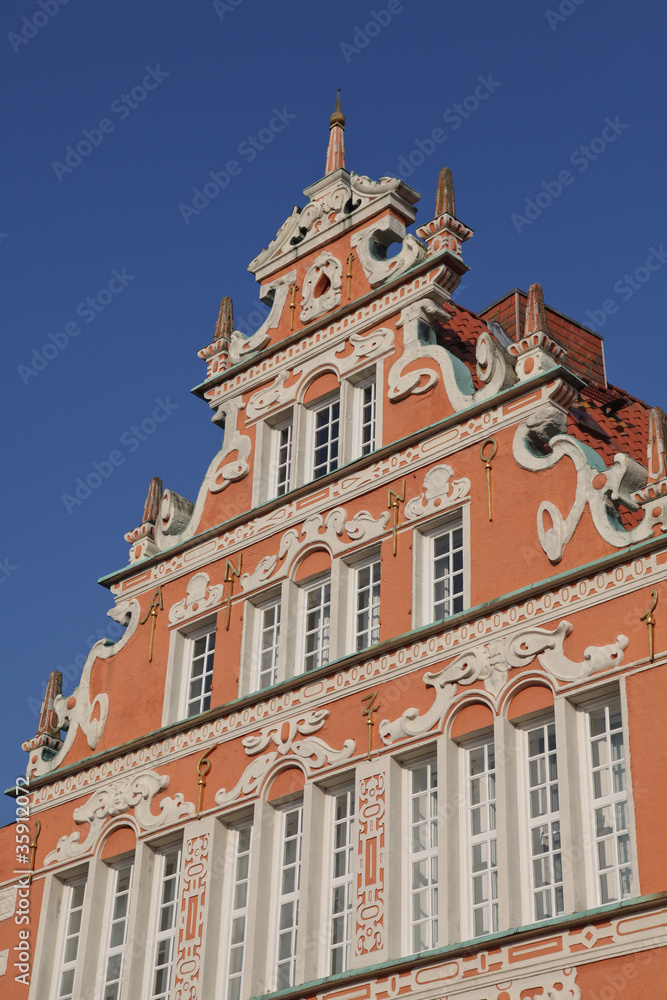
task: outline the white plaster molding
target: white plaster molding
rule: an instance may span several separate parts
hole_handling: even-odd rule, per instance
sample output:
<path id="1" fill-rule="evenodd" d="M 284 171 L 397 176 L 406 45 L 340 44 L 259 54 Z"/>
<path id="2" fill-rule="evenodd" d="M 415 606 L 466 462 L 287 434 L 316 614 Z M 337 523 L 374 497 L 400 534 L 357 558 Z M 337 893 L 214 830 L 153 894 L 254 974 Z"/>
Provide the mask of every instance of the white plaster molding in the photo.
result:
<path id="1" fill-rule="evenodd" d="M 330 713 L 325 709 L 300 714 L 282 722 L 264 727 L 259 733 L 248 736 L 242 740 L 247 756 L 254 756 L 272 744 L 277 748 L 249 763 L 238 782 L 229 792 L 224 788 L 219 789 L 215 797 L 216 805 L 226 805 L 240 798 L 258 795 L 265 780 L 276 763 L 282 760 L 298 761 L 308 778 L 316 771 L 335 766 L 349 759 L 356 751 L 356 741 L 346 739 L 341 750 L 335 750 L 323 740 L 312 735 L 321 729 Z M 282 737 L 286 726 L 288 735 Z"/>
<path id="2" fill-rule="evenodd" d="M 322 251 L 314 261 L 306 274 L 303 283 L 300 318 L 303 323 L 308 323 L 330 311 L 339 305 L 341 300 L 342 280 L 342 263 L 328 251 Z M 323 286 L 323 290 L 317 295 L 318 288 Z"/>
<path id="3" fill-rule="evenodd" d="M 581 991 L 576 982 L 577 970 L 575 966 L 571 968 L 540 974 L 536 972 L 520 978 L 514 978 L 510 981 L 503 980 L 493 985 L 489 985 L 465 991 L 465 1000 L 581 1000 Z"/>
<path id="4" fill-rule="evenodd" d="M 0 952 L 0 976 L 4 976 L 6 973 L 8 965 L 9 949 L 5 949 Z"/>
<path id="5" fill-rule="evenodd" d="M 386 934 L 388 919 L 386 904 L 387 865 L 389 858 L 387 848 L 387 798 L 386 761 L 376 759 L 372 765 L 379 770 L 368 774 L 368 764 L 358 770 L 355 791 L 357 805 L 355 823 L 357 830 L 356 896 L 353 945 L 355 956 L 367 956 L 367 961 L 378 961 L 386 950 Z"/>
<path id="6" fill-rule="evenodd" d="M 564 640 L 572 631 L 573 626 L 567 621 L 562 621 L 554 631 L 536 627 L 524 629 L 512 636 L 478 645 L 456 657 L 440 671 L 423 675 L 424 684 L 435 689 L 436 697 L 430 708 L 421 716 L 417 708 L 407 708 L 397 720 L 382 720 L 378 729 L 383 742 L 388 745 L 397 740 L 425 734 L 440 726 L 456 693 L 456 684 L 468 685 L 481 680 L 486 690 L 495 700 L 506 684 L 509 668 L 529 665 L 536 656 L 541 666 L 551 677 L 563 682 L 581 681 L 593 673 L 621 665 L 629 640 L 625 635 L 619 635 L 615 643 L 603 647 L 587 646 L 582 662 L 572 661 L 565 656 L 563 649 Z"/>
<path id="7" fill-rule="evenodd" d="M 92 851 L 107 825 L 107 821 L 132 810 L 139 827 L 144 831 L 153 831 L 193 815 L 195 811 L 194 804 L 185 802 L 182 793 L 177 793 L 174 798 L 166 797 L 160 801 L 160 811 L 157 815 L 151 812 L 151 804 L 155 796 L 169 786 L 169 775 L 161 775 L 154 771 L 147 771 L 141 774 L 120 779 L 96 791 L 85 804 L 76 808 L 73 813 L 73 819 L 78 824 L 89 824 L 89 830 L 85 840 L 81 842 L 81 831 L 76 831 L 59 839 L 57 847 L 47 855 L 44 862 L 45 866 L 76 858 Z"/>
<path id="8" fill-rule="evenodd" d="M 233 331 L 229 347 L 229 358 L 231 364 L 235 364 L 263 348 L 271 341 L 270 330 L 276 329 L 279 325 L 289 290 L 289 286 L 296 280 L 296 270 L 292 270 L 286 274 L 270 282 L 261 291 L 259 300 L 270 303 L 271 308 L 269 314 L 259 328 L 249 337 L 245 337 L 240 331 Z"/>
<path id="9" fill-rule="evenodd" d="M 363 365 L 390 352 L 394 343 L 394 331 L 382 327 L 363 335 L 353 334 L 344 342 L 294 368 L 283 371 L 269 384 L 262 387 L 250 397 L 246 405 L 246 416 L 248 421 L 264 417 L 274 409 L 278 409 L 301 397 L 306 384 L 320 371 L 335 370 L 339 380 Z M 289 386 L 284 385 L 289 381 Z"/>
<path id="10" fill-rule="evenodd" d="M 537 511 L 537 529 L 541 546 L 552 563 L 559 562 L 588 504 L 596 530 L 605 541 L 618 549 L 652 537 L 656 524 L 663 532 L 667 531 L 667 496 L 658 496 L 645 512 L 642 522 L 633 529 L 625 529 L 620 518 L 620 506 L 637 511 L 638 505 L 631 494 L 646 487 L 647 469 L 624 453 L 616 453 L 612 467 L 607 467 L 599 454 L 587 445 L 567 434 L 567 414 L 555 403 L 546 403 L 518 425 L 513 442 L 513 455 L 519 466 L 532 472 L 539 472 L 553 467 L 565 456 L 572 461 L 578 477 L 574 502 L 566 519 L 551 501 L 543 501 Z M 545 528 L 545 518 L 551 523 Z"/>
<path id="11" fill-rule="evenodd" d="M 0 921 L 6 920 L 12 917 L 15 911 L 18 885 L 10 886 L 0 890 Z"/>
<path id="12" fill-rule="evenodd" d="M 269 582 L 274 582 L 287 576 L 294 561 L 305 549 L 316 544 L 326 547 L 334 557 L 352 545 L 377 539 L 385 533 L 390 515 L 389 511 L 381 513 L 376 520 L 366 509 L 348 518 L 345 508 L 335 508 L 325 515 L 315 515 L 305 520 L 299 529 L 290 529 L 282 534 L 277 555 L 263 557 L 253 572 L 243 574 L 240 581 L 242 590 L 248 593 Z"/>
<path id="13" fill-rule="evenodd" d="M 469 478 L 453 479 L 454 473 L 450 466 L 443 464 L 434 467 L 425 473 L 423 484 L 423 492 L 405 503 L 404 514 L 406 520 L 413 521 L 425 516 L 448 509 L 461 500 L 469 496 L 471 485 Z"/>
<path id="14" fill-rule="evenodd" d="M 402 274 L 425 259 L 428 252 L 426 247 L 411 234 L 406 235 L 406 227 L 401 221 L 391 216 L 386 216 L 351 236 L 350 246 L 356 249 L 364 272 L 372 288 L 376 287 L 388 280 Z M 390 259 L 386 257 L 387 247 L 399 241 L 402 245 L 400 253 Z"/>
<path id="15" fill-rule="evenodd" d="M 202 572 L 194 575 L 187 584 L 187 596 L 181 601 L 173 605 L 168 614 L 170 624 L 178 624 L 221 604 L 224 587 L 224 583 L 211 586 L 209 577 L 207 573 Z"/>
<path id="16" fill-rule="evenodd" d="M 104 638 L 94 644 L 86 659 L 79 684 L 71 696 L 57 695 L 54 699 L 54 707 L 60 727 L 67 729 L 67 735 L 58 753 L 50 759 L 46 759 L 40 751 L 31 751 L 27 771 L 27 777 L 36 777 L 50 772 L 61 765 L 70 750 L 79 729 L 85 734 L 90 750 L 95 749 L 104 730 L 109 708 L 109 696 L 105 693 L 99 693 L 90 701 L 90 684 L 92 667 L 96 659 L 109 659 L 121 650 L 129 641 L 139 624 L 140 606 L 137 600 L 133 598 L 117 604 L 107 615 L 127 628 L 124 634 L 115 644 Z"/>
<path id="17" fill-rule="evenodd" d="M 425 297 L 403 308 L 396 326 L 403 327 L 404 351 L 391 368 L 388 378 L 390 401 L 397 402 L 412 394 L 419 395 L 434 389 L 441 380 L 453 409 L 457 412 L 475 403 L 488 399 L 517 381 L 510 357 L 488 331 L 481 332 L 476 348 L 477 374 L 484 386 L 475 392 L 472 376 L 466 364 L 437 342 L 433 326 L 451 318 L 441 305 L 446 299 L 444 292 L 439 294 L 440 302 L 436 300 L 437 288 L 432 288 L 430 297 Z M 406 371 L 406 367 L 422 359 L 429 359 L 437 364 L 439 373 L 431 366 Z"/>

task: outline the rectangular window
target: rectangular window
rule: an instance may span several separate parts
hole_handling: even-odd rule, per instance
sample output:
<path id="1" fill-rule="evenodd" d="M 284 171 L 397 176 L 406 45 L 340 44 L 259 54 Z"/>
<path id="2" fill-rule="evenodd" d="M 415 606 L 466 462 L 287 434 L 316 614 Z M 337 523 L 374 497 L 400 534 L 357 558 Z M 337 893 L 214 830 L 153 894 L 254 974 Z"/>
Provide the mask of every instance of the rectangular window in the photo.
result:
<path id="1" fill-rule="evenodd" d="M 465 750 L 467 797 L 467 829 L 464 841 L 468 855 L 467 868 L 468 891 L 463 895 L 469 899 L 472 917 L 472 936 L 476 937 L 498 931 L 498 879 L 496 825 L 495 763 L 494 740 L 489 740 Z"/>
<path id="2" fill-rule="evenodd" d="M 187 638 L 186 660 L 189 664 L 188 681 L 186 699 L 186 717 L 192 717 L 209 709 L 211 704 L 211 695 L 216 629 L 212 627 Z"/>
<path id="3" fill-rule="evenodd" d="M 432 576 L 431 583 L 432 621 L 442 621 L 464 609 L 463 530 L 461 522 L 455 522 L 431 536 L 432 546 L 431 570 Z"/>
<path id="4" fill-rule="evenodd" d="M 258 622 L 258 634 L 257 643 L 259 666 L 258 685 L 259 689 L 274 685 L 278 679 L 278 667 L 279 645 L 281 618 L 281 601 L 279 595 L 259 606 L 256 611 Z"/>
<path id="5" fill-rule="evenodd" d="M 339 461 L 340 427 L 340 402 L 339 395 L 337 394 L 325 404 L 316 409 L 313 414 L 314 428 L 313 479 L 320 478 L 337 469 Z"/>
<path id="6" fill-rule="evenodd" d="M 149 954 L 153 953 L 149 1000 L 169 1000 L 171 986 L 177 923 L 181 861 L 181 845 L 157 853 L 154 892 L 154 897 L 156 908 L 151 945 L 147 950 Z"/>
<path id="7" fill-rule="evenodd" d="M 546 722 L 528 730 L 525 734 L 527 749 L 526 773 L 527 781 L 528 833 L 532 919 L 538 922 L 564 913 L 557 755 L 555 727 L 554 722 Z"/>
<path id="8" fill-rule="evenodd" d="M 626 758 L 620 700 L 614 700 L 590 709 L 587 713 L 587 738 L 590 767 L 589 774 L 589 790 L 592 801 L 592 820 L 598 899 L 600 905 L 627 898 L 632 894 L 632 877 L 629 828 Z"/>
<path id="9" fill-rule="evenodd" d="M 408 814 L 410 859 L 409 863 L 411 950 L 415 953 L 435 948 L 438 942 L 438 812 L 437 767 L 435 761 L 427 761 L 411 767 L 408 773 L 409 787 L 409 810 Z"/>
<path id="10" fill-rule="evenodd" d="M 379 557 L 372 561 L 358 567 L 355 571 L 356 582 L 355 593 L 355 650 L 365 649 L 379 642 L 380 607 L 380 585 L 381 563 Z"/>
<path id="11" fill-rule="evenodd" d="M 277 908 L 277 958 L 276 963 L 277 975 L 276 988 L 280 990 L 294 985 L 297 950 L 303 822 L 303 807 L 301 803 L 281 811 L 279 827 L 281 838 Z"/>
<path id="12" fill-rule="evenodd" d="M 118 1000 L 121 988 L 129 915 L 129 909 L 133 875 L 133 862 L 129 861 L 110 871 L 110 882 L 107 905 L 107 926 L 105 931 L 106 959 L 103 1000 Z"/>
<path id="13" fill-rule="evenodd" d="M 332 836 L 332 849 L 330 862 L 329 917 L 330 926 L 329 943 L 329 963 L 328 974 L 333 975 L 343 972 L 349 969 L 352 943 L 353 913 L 354 845 L 355 829 L 354 822 L 355 806 L 354 789 L 334 793 L 329 796 L 331 813 L 330 827 Z"/>
<path id="14" fill-rule="evenodd" d="M 301 597 L 303 610 L 304 632 L 304 672 L 310 672 L 329 662 L 330 644 L 331 584 L 329 576 L 304 588 Z"/>
<path id="15" fill-rule="evenodd" d="M 293 421 L 291 419 L 273 428 L 273 449 L 272 462 L 275 479 L 275 496 L 282 496 L 290 490 L 292 473 L 293 422 Z"/>
<path id="16" fill-rule="evenodd" d="M 231 899 L 228 906 L 229 924 L 226 943 L 227 961 L 227 983 L 224 995 L 227 1000 L 239 1000 L 241 993 L 248 913 L 248 888 L 250 869 L 250 855 L 252 828 L 251 823 L 246 823 L 230 831 L 230 851 L 229 856 L 233 861 L 233 879 L 231 889 Z"/>
<path id="17" fill-rule="evenodd" d="M 59 1000 L 73 1000 L 73 987 L 79 949 L 86 884 L 86 877 L 71 881 L 64 886 L 61 908 L 62 922 L 60 932 L 59 958 L 57 966 L 55 997 Z"/>
<path id="18" fill-rule="evenodd" d="M 361 418 L 360 422 L 361 454 L 363 456 L 371 453 L 376 448 L 376 382 L 374 377 L 373 380 L 365 383 L 359 389 L 361 400 Z"/>

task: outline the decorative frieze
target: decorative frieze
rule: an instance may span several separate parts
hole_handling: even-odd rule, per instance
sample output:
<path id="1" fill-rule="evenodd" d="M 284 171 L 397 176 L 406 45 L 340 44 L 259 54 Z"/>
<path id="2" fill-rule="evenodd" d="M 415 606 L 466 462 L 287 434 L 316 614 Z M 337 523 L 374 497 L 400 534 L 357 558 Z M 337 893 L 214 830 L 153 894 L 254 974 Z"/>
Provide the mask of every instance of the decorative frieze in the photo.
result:
<path id="1" fill-rule="evenodd" d="M 367 956 L 369 961 L 377 962 L 382 960 L 386 947 L 386 901 L 385 878 L 386 855 L 385 851 L 387 803 L 386 761 L 376 760 L 370 764 L 361 765 L 357 770 L 356 805 L 357 829 L 357 860 L 354 953 L 356 957 Z"/>
<path id="2" fill-rule="evenodd" d="M 174 995 L 177 1000 L 199 1000 L 203 998 L 201 978 L 202 970 L 203 946 L 205 934 L 211 863 L 212 832 L 201 832 L 201 824 L 196 824 L 196 832 L 186 827 L 183 852 L 175 964 L 175 978 Z"/>

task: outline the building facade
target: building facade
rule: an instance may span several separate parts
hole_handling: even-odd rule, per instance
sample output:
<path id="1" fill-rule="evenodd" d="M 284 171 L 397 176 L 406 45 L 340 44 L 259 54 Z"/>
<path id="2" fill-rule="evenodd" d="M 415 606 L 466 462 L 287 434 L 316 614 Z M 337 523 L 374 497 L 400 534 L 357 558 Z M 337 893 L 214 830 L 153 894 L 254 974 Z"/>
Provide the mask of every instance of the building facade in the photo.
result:
<path id="1" fill-rule="evenodd" d="M 62 694 L 62 676 L 51 675 L 37 734 L 28 742 L 27 781 L 16 789 L 18 823 L 1 830 L 0 989 L 6 1000 L 242 1000 L 268 994 L 312 1000 L 534 1000 L 603 1000 L 667 996 L 667 861 L 664 843 L 665 710 L 667 687 L 660 612 L 667 599 L 667 480 L 664 413 L 607 384 L 601 338 L 544 304 L 540 285 L 512 292 L 477 315 L 450 298 L 465 272 L 461 246 L 473 233 L 456 216 L 451 173 L 440 173 L 434 218 L 409 235 L 419 195 L 401 180 L 358 176 L 345 168 L 344 120 L 338 104 L 331 121 L 325 173 L 250 266 L 271 313 L 252 337 L 234 331 L 231 300 L 223 298 L 212 342 L 198 353 L 208 370 L 196 392 L 210 407 L 223 436 L 194 503 L 152 480 L 139 527 L 129 532 L 130 564 L 101 580 L 115 598 L 111 616 L 126 627 L 121 641 L 93 646 L 75 692 Z"/>

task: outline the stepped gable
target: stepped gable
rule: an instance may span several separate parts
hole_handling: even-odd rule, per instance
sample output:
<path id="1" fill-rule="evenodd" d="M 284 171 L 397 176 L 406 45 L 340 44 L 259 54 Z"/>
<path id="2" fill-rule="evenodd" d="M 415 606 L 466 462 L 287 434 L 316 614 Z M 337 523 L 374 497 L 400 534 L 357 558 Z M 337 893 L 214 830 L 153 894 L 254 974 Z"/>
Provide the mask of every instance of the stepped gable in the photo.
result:
<path id="1" fill-rule="evenodd" d="M 603 340 L 601 336 L 547 305 L 545 307 L 549 336 L 568 352 L 563 361 L 565 366 L 587 382 L 593 381 L 606 386 L 606 379 L 603 348 Z M 528 302 L 528 293 L 516 288 L 478 313 L 479 318 L 487 322 L 498 322 L 515 342 L 524 336 L 526 307 Z"/>

